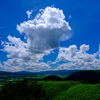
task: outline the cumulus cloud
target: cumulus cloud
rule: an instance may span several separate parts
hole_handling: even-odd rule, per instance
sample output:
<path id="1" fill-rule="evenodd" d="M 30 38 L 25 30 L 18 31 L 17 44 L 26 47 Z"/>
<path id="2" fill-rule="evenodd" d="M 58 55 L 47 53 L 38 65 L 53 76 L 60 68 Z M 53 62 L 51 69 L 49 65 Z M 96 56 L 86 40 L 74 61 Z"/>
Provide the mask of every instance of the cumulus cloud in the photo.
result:
<path id="1" fill-rule="evenodd" d="M 27 13 L 29 20 L 31 15 L 33 11 L 34 10 L 29 11 L 29 10 L 25 12 Z"/>
<path id="2" fill-rule="evenodd" d="M 75 45 L 73 45 L 68 48 L 62 48 L 62 46 L 59 50 L 58 56 L 56 60 L 57 61 L 71 61 L 73 57 L 74 58 L 75 57 L 77 49 L 77 46 Z"/>
<path id="3" fill-rule="evenodd" d="M 89 50 L 89 45 L 86 45 L 84 44 L 80 46 L 80 51 L 84 53 L 87 53 L 85 52 Z"/>
<path id="4" fill-rule="evenodd" d="M 6 71 L 10 71 L 14 72 L 21 71 L 35 71 L 33 72 L 38 71 L 49 70 L 50 66 L 47 64 L 43 62 L 36 63 L 31 60 L 27 61 L 23 60 L 24 59 L 20 59 L 12 58 L 14 59 L 9 59 L 5 62 L 4 63 L 3 69 L 4 67 Z"/>
<path id="5" fill-rule="evenodd" d="M 9 35 L 7 38 L 8 38 L 8 42 L 4 42 L 2 41 L 1 45 L 5 46 L 4 47 L 3 51 L 9 53 L 7 54 L 8 60 L 4 62 L 3 61 L 3 66 L 0 62 L 0 66 L 8 71 L 36 71 L 47 70 L 51 69 L 49 65 L 51 64 L 55 64 L 59 63 L 60 65 L 56 68 L 59 69 L 100 69 L 100 45 L 99 48 L 99 52 L 92 54 L 87 53 L 88 50 L 89 52 L 89 45 L 84 44 L 80 46 L 79 50 L 76 45 L 72 45 L 67 48 L 64 48 L 58 46 L 60 45 L 59 43 L 60 41 L 64 41 L 70 38 L 71 36 L 69 32 L 71 29 L 68 22 L 66 22 L 64 13 L 63 12 L 63 11 L 57 8 L 53 7 L 47 7 L 44 9 L 40 9 L 40 11 L 33 19 L 26 21 L 23 22 L 16 26 L 20 34 L 25 34 L 24 40 L 21 40 L 21 38 L 13 37 Z M 59 50 L 57 58 L 55 62 L 49 61 L 47 61 L 47 63 L 42 62 L 45 55 L 49 55 L 55 48 L 59 48 Z M 31 13 L 32 15 L 32 11 L 33 10 L 25 12 L 28 14 L 28 18 L 30 18 Z M 65 62 L 62 64 L 60 64 L 60 62 Z M 71 14 L 69 17 L 70 20 L 71 16 Z M 98 58 L 99 56 L 99 60 Z"/>
<path id="6" fill-rule="evenodd" d="M 48 51 L 44 53 L 35 54 L 34 52 L 29 52 L 28 49 L 28 44 L 20 40 L 20 38 L 19 38 L 8 36 L 8 38 L 9 42 L 2 42 L 2 44 L 4 47 L 3 51 L 7 52 L 7 54 L 8 52 L 7 57 L 11 59 L 9 59 L 5 62 L 3 62 L 4 67 L 6 71 L 35 71 L 46 70 L 50 68 L 51 67 L 47 64 L 42 62 L 40 62 L 42 63 L 38 62 L 42 60 L 44 55 L 51 53 Z"/>
<path id="7" fill-rule="evenodd" d="M 2 44 L 4 47 L 3 51 L 7 52 L 8 53 L 7 55 L 8 59 L 4 64 L 5 69 L 13 71 L 28 70 L 34 71 L 37 70 L 45 70 L 50 68 L 51 67 L 47 64 L 43 62 L 41 62 L 43 59 L 44 55 L 46 55 L 50 54 L 51 51 L 58 47 L 59 47 L 60 38 L 64 33 L 69 39 L 68 35 L 68 31 L 71 30 L 71 29 L 68 22 L 65 21 L 65 17 L 62 10 L 57 9 L 59 8 L 51 7 L 47 7 L 44 9 L 40 10 L 39 14 L 37 14 L 35 18 L 31 20 L 25 21 L 19 25 L 17 25 L 17 30 L 18 30 L 20 34 L 25 34 L 25 37 L 23 41 L 19 38 L 10 36 L 10 35 L 6 38 L 8 38 L 8 42 L 2 42 Z M 32 15 L 32 11 L 33 10 L 25 12 L 28 14 L 28 18 L 30 18 L 31 13 Z"/>
<path id="8" fill-rule="evenodd" d="M 59 47 L 59 41 L 60 37 L 64 34 L 67 34 L 68 30 L 72 30 L 71 29 L 68 23 L 69 22 L 64 21 L 65 17 L 62 10 L 57 9 L 57 8 L 48 7 L 46 8 L 40 12 L 36 18 L 32 20 L 28 20 L 26 23 L 26 21 L 22 23 L 19 25 L 17 25 L 17 29 L 21 34 L 24 33 L 25 33 L 28 39 L 27 38 L 27 42 L 28 42 L 30 46 L 29 49 L 33 51 L 34 53 L 34 51 L 39 52 L 39 50 L 42 51 L 49 49 L 55 48 Z"/>
<path id="9" fill-rule="evenodd" d="M 59 51 L 58 56 L 56 60 L 56 62 L 58 62 L 63 61 L 67 63 L 65 63 L 60 65 L 57 69 L 100 69 L 100 60 L 96 57 L 98 57 L 99 52 L 92 54 L 87 53 L 87 52 L 89 49 L 89 45 L 84 44 L 80 46 L 80 50 L 79 48 L 78 50 L 76 45 L 72 45 L 67 48 L 60 48 Z"/>

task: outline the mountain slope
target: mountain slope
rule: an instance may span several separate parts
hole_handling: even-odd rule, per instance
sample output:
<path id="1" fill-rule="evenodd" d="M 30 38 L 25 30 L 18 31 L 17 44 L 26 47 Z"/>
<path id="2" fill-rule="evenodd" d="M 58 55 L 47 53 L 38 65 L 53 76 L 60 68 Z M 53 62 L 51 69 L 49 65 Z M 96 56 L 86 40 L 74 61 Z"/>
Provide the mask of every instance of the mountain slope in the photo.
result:
<path id="1" fill-rule="evenodd" d="M 64 79 L 65 80 L 76 80 L 74 81 L 79 80 L 85 81 L 89 83 L 96 83 L 100 81 L 100 71 L 99 70 L 97 71 L 81 71 L 73 73 L 71 75 Z"/>

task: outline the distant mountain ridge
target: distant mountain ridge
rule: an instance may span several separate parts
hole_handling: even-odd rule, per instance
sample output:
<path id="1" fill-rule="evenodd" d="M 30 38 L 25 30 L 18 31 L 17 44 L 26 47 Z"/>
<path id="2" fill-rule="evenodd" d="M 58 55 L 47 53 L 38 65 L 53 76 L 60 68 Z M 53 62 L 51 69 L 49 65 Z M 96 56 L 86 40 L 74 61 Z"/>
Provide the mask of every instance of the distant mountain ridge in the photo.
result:
<path id="1" fill-rule="evenodd" d="M 81 73 L 82 72 L 82 73 L 84 72 L 83 76 L 87 76 L 85 75 L 85 72 L 86 72 L 88 71 L 92 73 L 100 73 L 100 70 L 87 70 L 87 71 L 86 70 L 57 70 L 55 71 L 55 70 L 51 70 L 52 71 L 28 72 L 28 71 L 20 71 L 20 72 L 6 72 L 6 71 L 0 71 L 0 75 L 60 75 L 63 76 L 66 75 L 68 76 L 71 75 L 71 74 L 74 75 L 74 73 Z M 85 72 L 84 71 L 85 71 Z M 76 74 L 75 74 L 76 75 Z"/>
<path id="2" fill-rule="evenodd" d="M 45 71 L 37 72 L 34 74 L 45 75 L 47 74 L 48 75 L 70 75 L 75 72 L 79 71 L 81 70 L 53 70 L 49 71 Z"/>
<path id="3" fill-rule="evenodd" d="M 81 70 L 55 70 L 57 71 L 52 70 L 51 71 L 47 71 L 33 72 L 24 71 L 16 72 L 12 72 L 0 71 L 0 75 L 69 75 L 75 72 L 79 71 Z"/>
<path id="4" fill-rule="evenodd" d="M 31 75 L 29 74 L 35 75 L 35 73 L 27 72 L 12 72 L 0 71 L 0 75 Z"/>

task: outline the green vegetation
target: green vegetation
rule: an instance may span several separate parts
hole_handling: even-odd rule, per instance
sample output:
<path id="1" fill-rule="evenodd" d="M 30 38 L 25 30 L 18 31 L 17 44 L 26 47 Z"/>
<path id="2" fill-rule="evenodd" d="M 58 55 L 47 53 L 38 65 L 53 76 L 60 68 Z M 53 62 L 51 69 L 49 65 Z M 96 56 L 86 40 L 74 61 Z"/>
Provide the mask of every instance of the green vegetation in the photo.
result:
<path id="1" fill-rule="evenodd" d="M 38 83 L 43 85 L 42 86 L 45 91 L 46 95 L 45 100 L 51 100 L 58 94 L 59 94 L 64 91 L 68 89 L 73 86 L 78 85 L 76 84 L 80 84 L 80 82 L 74 81 L 45 81 L 47 82 L 43 81 L 39 81 Z"/>
<path id="2" fill-rule="evenodd" d="M 0 75 L 0 100 L 100 100 L 100 70 L 92 71 L 82 71 L 76 72 L 72 74 L 69 76 L 65 74 L 65 70 L 63 75 L 59 72 L 60 74 L 55 76 L 56 75 L 52 75 L 48 76 L 48 74 L 31 74 L 27 72 L 24 72 L 19 74 L 11 75 L 11 73 L 2 73 L 5 75 Z M 28 79 L 26 80 L 22 80 L 26 78 Z M 51 73 L 50 71 L 49 73 Z M 25 74 L 26 73 L 28 74 Z M 10 75 L 7 75 L 8 74 Z"/>
<path id="3" fill-rule="evenodd" d="M 63 79 L 69 76 L 67 75 L 56 75 L 59 77 Z"/>
<path id="4" fill-rule="evenodd" d="M 32 80 L 38 80 L 38 81 L 46 77 L 47 76 L 49 75 L 1 75 L 0 78 L 0 86 L 5 84 L 8 83 L 15 83 L 21 81 L 26 78 L 31 81 Z"/>
<path id="5" fill-rule="evenodd" d="M 6 84 L 6 85 L 1 87 L 0 100 L 100 100 L 100 84 L 83 84 L 77 81 L 37 81 L 39 82 L 33 81 L 29 81 L 28 83 L 28 80 L 23 80 L 23 81 L 12 84 Z"/>
<path id="6" fill-rule="evenodd" d="M 100 100 L 100 84 L 90 85 L 92 84 L 79 84 L 75 86 L 70 88 L 67 90 L 66 90 L 58 95 L 54 97 L 54 99 L 52 100 Z"/>
<path id="7" fill-rule="evenodd" d="M 7 84 L 4 86 L 2 86 L 0 94 L 0 100 L 43 100 L 40 98 L 44 98 L 45 96 L 45 92 L 42 88 L 41 84 L 39 84 L 35 81 L 28 82 L 28 80 L 26 79 L 24 80 L 23 81 L 12 84 Z"/>
<path id="8" fill-rule="evenodd" d="M 99 82 L 100 80 L 100 71 L 98 70 L 92 71 L 94 70 L 90 71 L 81 71 L 73 73 L 71 75 L 64 79 L 65 80 L 72 80 L 76 81 L 77 80 L 82 82 L 85 83 L 95 84 Z"/>

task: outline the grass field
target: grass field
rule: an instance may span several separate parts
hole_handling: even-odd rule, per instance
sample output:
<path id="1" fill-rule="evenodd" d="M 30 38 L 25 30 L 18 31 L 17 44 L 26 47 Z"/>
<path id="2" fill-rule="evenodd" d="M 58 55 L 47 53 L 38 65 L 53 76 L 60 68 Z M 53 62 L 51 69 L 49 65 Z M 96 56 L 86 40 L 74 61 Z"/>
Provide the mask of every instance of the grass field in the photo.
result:
<path id="1" fill-rule="evenodd" d="M 92 84 L 79 84 L 77 85 L 72 87 L 67 90 L 64 91 L 58 95 L 55 96 L 54 99 L 51 100 L 100 100 L 100 84 L 90 85 Z"/>
<path id="2" fill-rule="evenodd" d="M 100 100 L 100 84 L 83 84 L 77 81 L 46 81 L 48 82 L 42 81 L 37 82 L 40 84 L 42 84 L 42 86 L 46 93 L 46 97 L 42 100 Z"/>
<path id="3" fill-rule="evenodd" d="M 51 100 L 57 95 L 58 95 L 62 92 L 78 84 L 80 84 L 80 82 L 74 81 L 46 81 L 48 82 L 42 81 L 37 82 L 40 84 L 42 84 L 42 86 L 46 93 L 46 96 L 45 100 Z"/>

